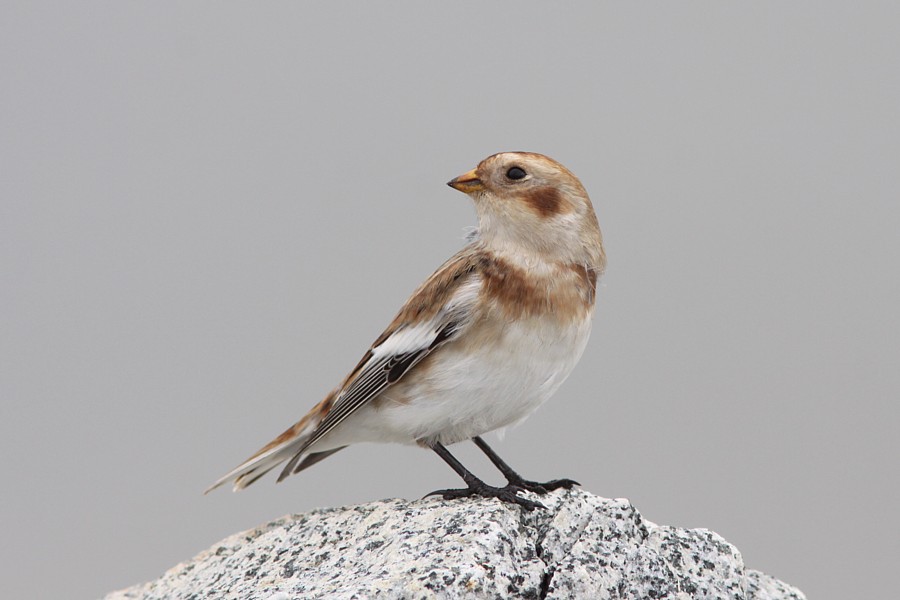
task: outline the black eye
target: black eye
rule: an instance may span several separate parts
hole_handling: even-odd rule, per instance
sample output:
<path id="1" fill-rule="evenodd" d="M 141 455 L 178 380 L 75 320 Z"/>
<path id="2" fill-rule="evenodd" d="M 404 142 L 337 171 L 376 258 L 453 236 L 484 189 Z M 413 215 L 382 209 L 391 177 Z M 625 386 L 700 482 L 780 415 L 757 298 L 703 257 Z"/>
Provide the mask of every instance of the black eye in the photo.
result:
<path id="1" fill-rule="evenodd" d="M 509 169 L 506 174 L 507 178 L 514 180 L 520 180 L 526 177 L 526 173 L 523 169 L 514 166 Z"/>

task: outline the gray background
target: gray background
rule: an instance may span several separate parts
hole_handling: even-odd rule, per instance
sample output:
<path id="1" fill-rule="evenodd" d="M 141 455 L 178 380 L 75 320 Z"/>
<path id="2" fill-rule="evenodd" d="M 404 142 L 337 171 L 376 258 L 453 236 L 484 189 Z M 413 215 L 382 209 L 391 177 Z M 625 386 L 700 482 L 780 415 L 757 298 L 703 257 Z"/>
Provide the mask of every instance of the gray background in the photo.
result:
<path id="1" fill-rule="evenodd" d="M 552 155 L 578 173 L 592 195 L 606 237 L 610 266 L 600 291 L 595 331 L 580 366 L 553 400 L 496 447 L 531 478 L 572 476 L 597 495 L 630 498 L 652 522 L 713 529 L 741 548 L 747 564 L 797 585 L 813 598 L 890 597 L 887 576 L 899 559 L 897 401 L 900 389 L 898 211 L 900 148 L 900 11 L 896 2 L 621 3 L 549 5 L 521 3 L 241 3 L 6 2 L 0 4 L 0 234 L 0 350 L 3 597 L 88 598 L 146 580 L 230 534 L 288 513 L 397 496 L 414 498 L 458 479 L 437 457 L 417 449 L 388 446 L 353 447 L 278 487 L 270 477 L 243 493 L 200 494 L 205 487 L 299 417 L 350 369 L 416 285 L 462 244 L 462 229 L 475 221 L 468 199 L 443 184 L 496 150 L 527 149 Z M 459 455 L 478 472 L 492 473 L 470 448 Z"/>

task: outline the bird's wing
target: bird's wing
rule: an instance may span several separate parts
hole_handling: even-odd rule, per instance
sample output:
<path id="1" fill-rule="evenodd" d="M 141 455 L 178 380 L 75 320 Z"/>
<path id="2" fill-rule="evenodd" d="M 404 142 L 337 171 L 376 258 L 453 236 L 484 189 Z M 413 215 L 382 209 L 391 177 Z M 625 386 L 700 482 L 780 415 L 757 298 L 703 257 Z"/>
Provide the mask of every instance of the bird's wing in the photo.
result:
<path id="1" fill-rule="evenodd" d="M 371 350 L 371 354 L 339 394 L 332 407 L 306 442 L 300 452 L 310 447 L 330 432 L 354 412 L 398 380 L 426 356 L 443 343 L 455 337 L 461 326 L 461 322 L 449 315 L 439 315 L 441 317 L 418 326 L 402 329 L 386 339 L 381 346 L 375 347 Z M 286 476 L 291 469 L 286 468 L 282 476 Z"/>
<path id="2" fill-rule="evenodd" d="M 304 465 L 297 464 L 308 450 L 358 409 L 399 380 L 423 359 L 440 346 L 458 336 L 469 324 L 481 288 L 481 279 L 476 270 L 477 258 L 467 253 L 460 253 L 445 264 L 414 293 L 388 328 L 376 341 L 351 374 L 347 377 L 328 412 L 281 472 L 279 481 L 293 473 L 299 472 Z"/>
<path id="3" fill-rule="evenodd" d="M 326 457 L 315 452 L 313 446 L 357 410 L 407 374 L 423 359 L 442 345 L 460 335 L 472 321 L 482 282 L 479 272 L 480 254 L 469 246 L 446 262 L 414 292 L 395 318 L 341 385 L 299 421 L 243 463 L 213 484 L 207 492 L 234 478 L 236 490 L 245 487 L 285 460 L 291 458 L 278 477 L 279 481 Z M 328 455 L 337 450 L 327 450 Z"/>

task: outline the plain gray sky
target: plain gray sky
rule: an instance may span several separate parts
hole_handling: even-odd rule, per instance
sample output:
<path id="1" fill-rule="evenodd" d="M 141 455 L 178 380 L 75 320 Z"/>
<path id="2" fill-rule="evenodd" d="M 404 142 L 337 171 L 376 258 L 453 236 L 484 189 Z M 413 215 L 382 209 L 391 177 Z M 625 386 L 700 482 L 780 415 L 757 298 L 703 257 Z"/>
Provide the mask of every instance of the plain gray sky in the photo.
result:
<path id="1" fill-rule="evenodd" d="M 520 149 L 547 153 L 572 168 L 590 191 L 605 235 L 610 266 L 600 291 L 594 334 L 580 365 L 553 400 L 495 447 L 530 478 L 574 477 L 595 494 L 629 498 L 652 522 L 713 529 L 740 548 L 748 565 L 790 582 L 815 599 L 883 597 L 900 554 L 898 455 L 900 256 L 900 8 L 896 2 L 448 3 L 4 2 L 0 6 L 0 217 L 0 450 L 5 464 L 0 517 L 4 597 L 88 598 L 149 579 L 227 536 L 288 513 L 394 497 L 414 498 L 459 481 L 432 453 L 399 446 L 355 446 L 276 487 L 271 476 L 241 494 L 201 494 L 204 488 L 306 412 L 352 367 L 412 290 L 460 245 L 475 216 L 466 197 L 443 184 L 493 152 Z M 477 472 L 494 474 L 468 447 L 459 456 Z"/>

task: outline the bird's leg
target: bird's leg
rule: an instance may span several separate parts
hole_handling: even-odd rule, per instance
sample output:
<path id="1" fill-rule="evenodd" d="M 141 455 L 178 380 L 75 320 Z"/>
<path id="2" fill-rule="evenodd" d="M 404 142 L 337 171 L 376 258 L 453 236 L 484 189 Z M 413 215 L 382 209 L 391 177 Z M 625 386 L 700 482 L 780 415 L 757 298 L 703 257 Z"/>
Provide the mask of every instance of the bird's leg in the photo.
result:
<path id="1" fill-rule="evenodd" d="M 505 502 L 518 504 L 527 510 L 532 510 L 536 508 L 546 508 L 541 504 L 518 496 L 518 488 L 507 486 L 503 488 L 499 488 L 488 485 L 478 478 L 468 470 L 439 442 L 435 442 L 429 445 L 456 473 L 460 475 L 468 487 L 459 489 L 445 489 L 432 492 L 426 496 L 439 495 L 448 500 L 450 499 L 475 496 L 492 497 Z"/>
<path id="2" fill-rule="evenodd" d="M 507 480 L 510 487 L 531 491 L 540 494 L 545 494 L 553 490 L 561 488 L 568 489 L 576 485 L 581 485 L 577 482 L 570 479 L 559 479 L 542 483 L 526 480 L 515 471 L 492 450 L 480 436 L 476 436 L 471 439 L 484 453 L 489 459 L 501 472 Z"/>

